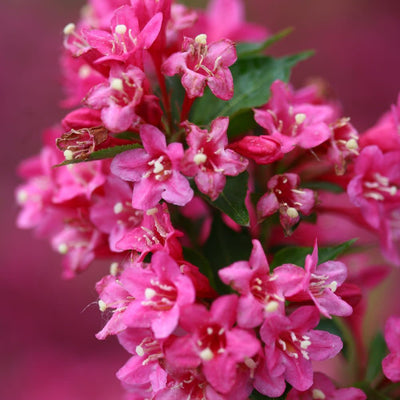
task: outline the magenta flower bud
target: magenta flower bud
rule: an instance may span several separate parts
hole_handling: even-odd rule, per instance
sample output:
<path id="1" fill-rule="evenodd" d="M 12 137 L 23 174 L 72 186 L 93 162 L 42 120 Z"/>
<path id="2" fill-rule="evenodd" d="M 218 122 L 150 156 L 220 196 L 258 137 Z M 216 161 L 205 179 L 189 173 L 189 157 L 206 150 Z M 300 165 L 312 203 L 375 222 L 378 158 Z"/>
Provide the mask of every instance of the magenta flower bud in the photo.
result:
<path id="1" fill-rule="evenodd" d="M 281 150 L 281 145 L 279 141 L 266 135 L 262 135 L 260 136 L 246 136 L 240 140 L 229 145 L 229 148 L 235 151 L 241 155 L 254 160 L 258 164 L 266 165 L 271 163 L 282 158 L 284 154 Z"/>

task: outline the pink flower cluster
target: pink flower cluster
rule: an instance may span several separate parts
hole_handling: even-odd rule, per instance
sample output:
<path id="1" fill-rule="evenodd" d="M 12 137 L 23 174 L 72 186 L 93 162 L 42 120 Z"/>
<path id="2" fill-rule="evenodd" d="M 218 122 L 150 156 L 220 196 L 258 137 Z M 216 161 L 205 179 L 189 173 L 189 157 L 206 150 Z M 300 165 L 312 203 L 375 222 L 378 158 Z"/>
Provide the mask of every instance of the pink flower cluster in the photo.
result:
<path id="1" fill-rule="evenodd" d="M 227 103 L 234 98 L 235 82 L 231 70 L 238 59 L 235 42 L 266 39 L 265 29 L 245 22 L 241 0 L 212 0 L 206 11 L 195 10 L 169 0 L 91 0 L 77 25 L 70 23 L 64 29 L 64 52 L 62 62 L 67 97 L 63 104 L 72 109 L 59 125 L 45 132 L 41 154 L 22 163 L 19 172 L 25 182 L 15 192 L 21 209 L 17 223 L 20 228 L 33 228 L 39 236 L 48 237 L 54 249 L 63 255 L 64 277 L 69 278 L 86 269 L 95 259 L 109 259 L 110 273 L 97 283 L 99 310 L 110 318 L 97 336 L 99 340 L 116 334 L 122 346 L 133 356 L 116 374 L 126 387 L 129 399 L 173 400 L 177 399 L 246 400 L 254 390 L 268 397 L 279 397 L 287 390 L 287 399 L 366 399 L 360 388 L 337 389 L 327 376 L 315 370 L 313 362 L 331 359 L 342 350 L 342 338 L 317 327 L 321 319 L 344 317 L 356 337 L 365 308 L 359 306 L 364 273 L 370 267 L 377 276 L 378 268 L 354 257 L 356 268 L 350 271 L 342 261 L 325 260 L 319 264 L 317 241 L 322 249 L 359 236 L 361 244 L 368 243 L 390 263 L 400 266 L 400 158 L 399 123 L 400 102 L 372 128 L 360 136 L 333 100 L 325 99 L 317 85 L 296 90 L 279 79 L 271 84 L 269 101 L 253 110 L 256 127 L 235 135 L 230 134 L 230 115 L 219 115 L 200 127 L 191 120 L 196 101 L 207 93 Z M 210 273 L 201 261 L 213 235 L 216 220 L 226 230 L 252 244 L 251 255 L 220 264 Z M 315 247 L 295 264 L 288 261 L 270 268 L 267 257 L 274 261 L 278 249 L 290 245 Z M 399 345 L 389 332 L 388 341 L 393 354 L 383 362 L 387 377 L 398 380 L 395 370 Z M 240 204 L 225 191 L 237 178 L 249 175 Z M 248 216 L 248 225 L 235 218 L 236 210 L 243 206 Z M 344 219 L 346 223 L 327 229 L 329 221 Z M 197 262 L 187 255 L 189 251 L 200 254 Z"/>

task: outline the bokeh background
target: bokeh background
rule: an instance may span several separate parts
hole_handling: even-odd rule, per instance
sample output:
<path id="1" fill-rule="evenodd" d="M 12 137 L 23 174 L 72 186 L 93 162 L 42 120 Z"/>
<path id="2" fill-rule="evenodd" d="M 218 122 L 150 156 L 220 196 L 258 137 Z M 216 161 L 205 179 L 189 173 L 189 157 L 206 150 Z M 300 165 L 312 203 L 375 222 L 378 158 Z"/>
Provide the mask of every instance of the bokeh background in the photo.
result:
<path id="1" fill-rule="evenodd" d="M 0 97 L 1 147 L 0 151 L 2 194 L 0 198 L 1 229 L 0 234 L 0 303 L 2 307 L 0 322 L 0 398 L 6 400 L 99 400 L 118 399 L 122 391 L 114 373 L 129 357 L 112 338 L 100 343 L 93 336 L 105 324 L 97 308 L 94 282 L 105 273 L 104 266 L 96 265 L 80 277 L 72 281 L 63 281 L 60 276 L 60 257 L 53 253 L 46 242 L 35 239 L 30 231 L 17 231 L 15 224 L 17 209 L 13 199 L 15 188 L 19 181 L 15 171 L 20 160 L 38 152 L 41 146 L 41 131 L 59 120 L 65 112 L 57 106 L 62 98 L 58 60 L 62 45 L 62 29 L 67 23 L 77 20 L 84 0 L 0 0 Z M 341 100 L 345 115 L 351 116 L 354 124 L 361 131 L 372 125 L 383 112 L 396 100 L 400 87 L 400 0 L 245 0 L 248 19 L 267 26 L 272 33 L 292 25 L 295 33 L 273 48 L 275 55 L 315 48 L 316 56 L 296 68 L 293 77 L 294 86 L 302 85 L 309 77 L 322 78 L 328 82 L 332 93 Z M 383 321 L 389 311 L 379 313 L 378 322 Z"/>

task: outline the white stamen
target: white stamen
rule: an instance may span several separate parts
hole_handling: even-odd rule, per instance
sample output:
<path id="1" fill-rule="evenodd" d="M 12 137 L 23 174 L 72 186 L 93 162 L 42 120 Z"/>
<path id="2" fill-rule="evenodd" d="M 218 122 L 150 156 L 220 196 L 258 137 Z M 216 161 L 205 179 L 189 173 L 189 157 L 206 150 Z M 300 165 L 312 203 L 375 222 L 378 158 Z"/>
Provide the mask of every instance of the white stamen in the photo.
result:
<path id="1" fill-rule="evenodd" d="M 264 310 L 267 312 L 273 312 L 277 310 L 279 306 L 279 303 L 276 301 L 270 301 L 265 305 Z"/>
<path id="2" fill-rule="evenodd" d="M 300 345 L 302 349 L 306 349 L 311 345 L 311 341 L 307 340 L 303 340 Z"/>
<path id="3" fill-rule="evenodd" d="M 299 216 L 298 212 L 295 208 L 291 207 L 288 207 L 286 211 L 287 215 L 291 218 L 297 218 Z"/>
<path id="4" fill-rule="evenodd" d="M 308 352 L 304 350 L 301 350 L 301 353 L 303 357 L 307 360 L 311 359 L 310 358 Z"/>
<path id="5" fill-rule="evenodd" d="M 333 292 L 335 292 L 337 289 L 338 285 L 336 281 L 332 281 L 328 286 L 329 289 Z"/>
<path id="6" fill-rule="evenodd" d="M 198 153 L 194 156 L 193 160 L 197 166 L 198 165 L 205 163 L 207 160 L 207 156 L 203 153 Z"/>
<path id="7" fill-rule="evenodd" d="M 80 67 L 78 74 L 81 79 L 84 79 L 90 76 L 91 72 L 91 68 L 88 65 L 84 65 Z"/>
<path id="8" fill-rule="evenodd" d="M 19 190 L 17 193 L 17 200 L 19 204 L 24 204 L 28 199 L 28 193 L 24 190 Z"/>
<path id="9" fill-rule="evenodd" d="M 252 359 L 251 358 L 247 358 L 244 360 L 244 364 L 250 369 L 255 369 L 257 366 L 256 362 Z"/>
<path id="10" fill-rule="evenodd" d="M 155 161 L 153 169 L 153 173 L 156 174 L 157 174 L 163 171 L 164 169 L 164 168 L 163 164 L 159 161 L 157 161 L 159 160 Z"/>
<path id="11" fill-rule="evenodd" d="M 353 139 L 348 140 L 345 145 L 348 150 L 353 151 L 358 150 L 359 147 L 357 142 L 356 140 L 352 138 Z"/>
<path id="12" fill-rule="evenodd" d="M 319 389 L 313 389 L 312 392 L 312 398 L 315 400 L 322 400 L 326 399 L 326 397 L 324 393 Z"/>
<path id="13" fill-rule="evenodd" d="M 389 184 L 389 179 L 387 177 L 383 176 L 378 173 L 375 173 L 374 176 L 377 181 L 384 186 L 388 186 Z"/>
<path id="14" fill-rule="evenodd" d="M 68 248 L 67 244 L 63 243 L 61 243 L 58 247 L 58 249 L 57 249 L 59 253 L 64 255 L 67 254 L 68 250 Z"/>
<path id="15" fill-rule="evenodd" d="M 149 300 L 153 298 L 156 294 L 156 291 L 154 289 L 150 288 L 146 288 L 145 291 L 145 298 Z"/>
<path id="16" fill-rule="evenodd" d="M 135 349 L 138 356 L 142 357 L 145 353 L 143 348 L 141 348 L 143 347 L 139 345 L 135 347 L 137 348 Z"/>
<path id="17" fill-rule="evenodd" d="M 112 264 L 111 262 L 110 269 L 110 273 L 112 276 L 116 276 L 118 272 L 119 264 L 118 262 L 113 262 Z"/>
<path id="18" fill-rule="evenodd" d="M 202 350 L 199 355 L 202 360 L 209 361 L 213 359 L 214 357 L 214 355 L 211 349 L 207 348 L 203 350 Z"/>
<path id="19" fill-rule="evenodd" d="M 195 37 L 195 42 L 202 45 L 206 45 L 207 43 L 207 35 L 205 34 L 200 34 Z"/>
<path id="20" fill-rule="evenodd" d="M 364 197 L 369 198 L 371 198 L 375 200 L 380 201 L 384 200 L 384 196 L 378 193 L 370 192 L 368 192 L 364 194 Z"/>
<path id="21" fill-rule="evenodd" d="M 106 304 L 103 300 L 99 300 L 98 303 L 99 309 L 102 313 L 103 312 L 107 309 L 107 305 Z"/>
<path id="22" fill-rule="evenodd" d="M 155 206 L 154 208 L 148 209 L 146 212 L 146 213 L 148 216 L 156 214 L 158 211 L 158 210 Z"/>
<path id="23" fill-rule="evenodd" d="M 117 202 L 114 206 L 113 210 L 114 212 L 114 214 L 120 214 L 123 210 L 124 208 L 122 203 L 121 202 Z"/>
<path id="24" fill-rule="evenodd" d="M 73 159 L 73 152 L 70 150 L 68 149 L 64 151 L 63 154 L 66 160 L 69 161 Z"/>
<path id="25" fill-rule="evenodd" d="M 69 35 L 73 33 L 74 33 L 75 29 L 75 27 L 76 27 L 74 23 L 70 23 L 65 26 L 63 31 L 64 35 Z"/>
<path id="26" fill-rule="evenodd" d="M 120 24 L 115 27 L 115 33 L 120 35 L 124 35 L 126 33 L 127 29 L 126 25 L 122 24 Z"/>
<path id="27" fill-rule="evenodd" d="M 207 327 L 207 333 L 208 335 L 212 335 L 213 333 L 213 329 L 211 327 Z"/>
<path id="28" fill-rule="evenodd" d="M 299 113 L 295 115 L 295 118 L 296 124 L 300 125 L 301 124 L 305 121 L 306 117 L 306 114 L 302 113 Z"/>
<path id="29" fill-rule="evenodd" d="M 111 88 L 118 91 L 123 91 L 123 83 L 122 79 L 118 78 L 112 78 L 110 85 Z"/>

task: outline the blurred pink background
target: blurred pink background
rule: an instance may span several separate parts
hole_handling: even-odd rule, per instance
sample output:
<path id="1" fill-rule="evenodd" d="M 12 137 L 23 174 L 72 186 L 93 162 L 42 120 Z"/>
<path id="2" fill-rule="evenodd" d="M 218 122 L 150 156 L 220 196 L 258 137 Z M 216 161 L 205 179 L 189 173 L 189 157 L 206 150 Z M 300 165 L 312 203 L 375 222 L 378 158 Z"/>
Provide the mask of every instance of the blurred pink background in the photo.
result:
<path id="1" fill-rule="evenodd" d="M 1 261 L 0 289 L 1 303 L 4 307 L 0 325 L 0 398 L 7 400 L 66 400 L 117 399 L 122 392 L 114 373 L 129 357 L 112 338 L 103 343 L 96 340 L 94 335 L 104 323 L 96 304 L 94 284 L 105 272 L 104 266 L 95 265 L 86 273 L 74 281 L 61 281 L 60 257 L 53 253 L 46 242 L 35 239 L 30 231 L 20 231 L 15 228 L 17 209 L 13 199 L 13 192 L 19 181 L 15 172 L 19 161 L 39 151 L 42 130 L 58 121 L 65 111 L 58 108 L 58 102 L 62 99 L 58 61 L 62 45 L 62 29 L 68 22 L 77 21 L 82 0 L 2 0 L 0 4 L 0 74 L 2 136 L 4 140 L 1 154 L 3 195 L 0 199 L 2 228 L 0 247 Z M 297 68 L 294 74 L 294 82 L 297 87 L 308 77 L 321 77 L 328 81 L 335 95 L 342 101 L 344 112 L 361 131 L 371 125 L 396 99 L 400 86 L 400 2 L 396 0 L 339 0 L 331 1 L 309 0 L 246 0 L 249 20 L 267 25 L 271 31 L 275 32 L 289 26 L 295 27 L 295 32 L 282 43 L 273 47 L 276 54 L 312 49 L 318 51 L 314 57 Z"/>

